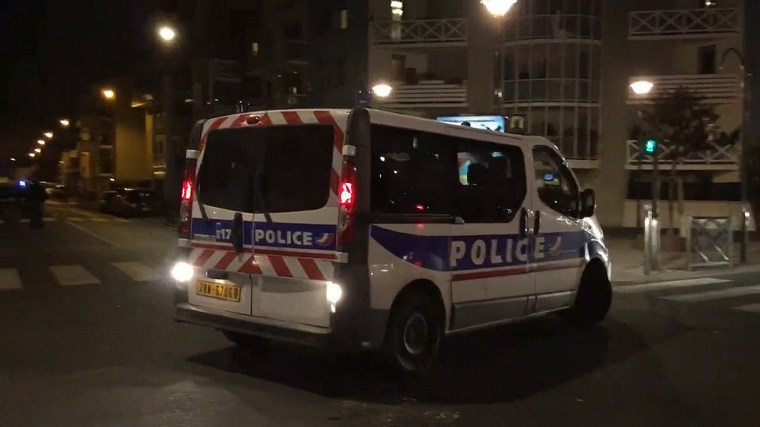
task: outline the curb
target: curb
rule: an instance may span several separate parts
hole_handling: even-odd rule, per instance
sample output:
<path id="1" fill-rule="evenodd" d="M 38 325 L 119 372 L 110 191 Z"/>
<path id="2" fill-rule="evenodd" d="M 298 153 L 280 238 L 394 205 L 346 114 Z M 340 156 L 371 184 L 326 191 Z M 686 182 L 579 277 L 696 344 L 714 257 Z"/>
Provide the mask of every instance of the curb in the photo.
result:
<path id="1" fill-rule="evenodd" d="M 661 272 L 648 276 L 644 276 L 639 279 L 621 280 L 612 279 L 613 287 L 649 283 L 655 283 L 663 281 L 680 280 L 709 276 L 710 277 L 717 277 L 738 274 L 760 272 L 760 264 L 747 264 L 727 269 L 723 268 L 718 270 L 701 269 L 692 271 L 684 270 L 672 270 Z"/>

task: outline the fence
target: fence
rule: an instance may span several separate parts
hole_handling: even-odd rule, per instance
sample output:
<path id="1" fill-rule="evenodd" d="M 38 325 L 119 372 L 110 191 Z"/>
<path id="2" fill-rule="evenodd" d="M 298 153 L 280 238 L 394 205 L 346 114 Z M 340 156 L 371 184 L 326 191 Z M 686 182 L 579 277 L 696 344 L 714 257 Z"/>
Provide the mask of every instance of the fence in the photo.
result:
<path id="1" fill-rule="evenodd" d="M 733 226 L 731 217 L 705 217 L 689 216 L 689 231 L 687 235 L 688 259 L 688 270 L 698 267 L 733 266 Z"/>

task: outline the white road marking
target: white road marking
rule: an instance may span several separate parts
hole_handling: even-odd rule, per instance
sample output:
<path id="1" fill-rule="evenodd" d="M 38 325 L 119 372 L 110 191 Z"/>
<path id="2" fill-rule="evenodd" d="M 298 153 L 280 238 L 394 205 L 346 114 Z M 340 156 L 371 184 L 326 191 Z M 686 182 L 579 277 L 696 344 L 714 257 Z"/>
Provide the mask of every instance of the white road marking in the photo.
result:
<path id="1" fill-rule="evenodd" d="M 21 289 L 22 287 L 21 281 L 17 269 L 11 268 L 2 268 L 0 271 L 0 290 L 8 290 Z"/>
<path id="2" fill-rule="evenodd" d="M 93 284 L 99 284 L 102 282 L 80 265 L 62 265 L 58 266 L 50 266 L 49 268 L 56 279 L 61 286 L 73 286 Z"/>
<path id="3" fill-rule="evenodd" d="M 113 262 L 112 265 L 127 274 L 132 280 L 139 282 L 146 282 L 158 280 L 160 275 L 152 268 L 143 264 L 136 262 Z"/>
<path id="4" fill-rule="evenodd" d="M 708 278 L 700 278 L 670 281 L 623 286 L 615 287 L 614 291 L 618 293 L 635 293 L 651 291 L 674 288 L 698 286 L 730 282 L 730 280 L 713 278 L 706 277 Z"/>
<path id="5" fill-rule="evenodd" d="M 109 220 L 105 218 L 97 217 L 91 217 L 90 220 L 97 222 L 108 222 Z"/>
<path id="6" fill-rule="evenodd" d="M 83 218 L 79 217 L 68 217 L 67 216 L 66 221 L 71 221 L 80 222 L 84 220 Z"/>
<path id="7" fill-rule="evenodd" d="M 752 304 L 735 307 L 732 309 L 735 310 L 749 312 L 756 313 L 760 313 L 760 303 L 756 304 Z"/>
<path id="8" fill-rule="evenodd" d="M 106 243 L 115 247 L 120 247 L 121 245 L 96 233 L 93 232 L 79 225 L 73 223 L 69 221 L 65 221 L 65 223 L 85 233 Z"/>
<path id="9" fill-rule="evenodd" d="M 753 285 L 755 286 L 734 287 L 721 290 L 676 295 L 661 297 L 661 299 L 682 302 L 700 302 L 749 295 L 760 293 L 760 285 Z"/>

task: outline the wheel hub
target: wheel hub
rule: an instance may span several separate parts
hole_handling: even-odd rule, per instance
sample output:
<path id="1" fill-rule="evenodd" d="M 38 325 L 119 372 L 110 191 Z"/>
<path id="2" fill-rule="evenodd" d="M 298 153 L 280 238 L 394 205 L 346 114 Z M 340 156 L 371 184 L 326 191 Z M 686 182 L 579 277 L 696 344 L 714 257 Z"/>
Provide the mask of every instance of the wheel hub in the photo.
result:
<path id="1" fill-rule="evenodd" d="M 403 335 L 403 340 L 406 351 L 412 355 L 419 355 L 424 351 L 428 343 L 428 326 L 425 317 L 419 313 L 415 313 L 408 318 L 405 324 Z"/>

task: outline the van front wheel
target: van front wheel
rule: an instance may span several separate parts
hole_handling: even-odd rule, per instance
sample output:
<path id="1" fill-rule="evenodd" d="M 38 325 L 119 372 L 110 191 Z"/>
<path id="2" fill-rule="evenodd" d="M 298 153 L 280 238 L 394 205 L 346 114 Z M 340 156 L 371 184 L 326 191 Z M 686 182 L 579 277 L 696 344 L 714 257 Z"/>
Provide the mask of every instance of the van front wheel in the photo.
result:
<path id="1" fill-rule="evenodd" d="M 413 292 L 402 296 L 402 299 L 394 304 L 390 315 L 385 343 L 385 350 L 392 365 L 396 368 L 407 373 L 420 374 L 430 368 L 438 353 L 443 330 L 441 311 L 428 296 L 422 293 Z"/>
<path id="2" fill-rule="evenodd" d="M 574 306 L 561 312 L 562 317 L 574 324 L 581 326 L 587 326 L 599 323 L 604 320 L 611 306 L 612 294 L 611 284 L 604 268 L 598 264 L 593 264 L 588 266 L 582 276 L 579 286 Z"/>

